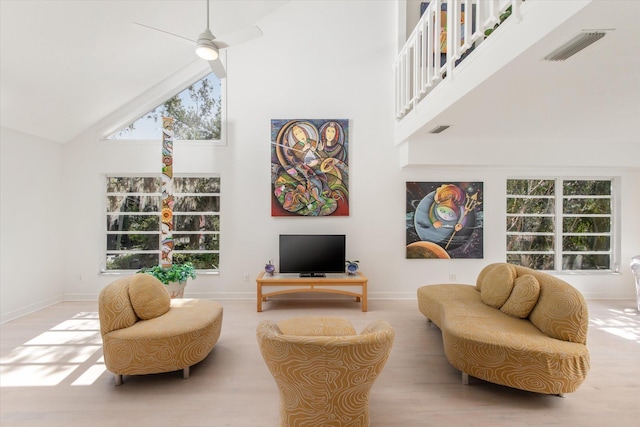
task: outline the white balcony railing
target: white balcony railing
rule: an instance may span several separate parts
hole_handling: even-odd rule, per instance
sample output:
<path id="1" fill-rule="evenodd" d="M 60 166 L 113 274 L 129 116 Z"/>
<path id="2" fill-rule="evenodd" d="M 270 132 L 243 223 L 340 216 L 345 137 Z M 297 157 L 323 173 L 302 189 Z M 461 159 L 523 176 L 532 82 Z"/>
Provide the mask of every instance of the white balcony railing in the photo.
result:
<path id="1" fill-rule="evenodd" d="M 480 43 L 487 37 L 485 31 L 495 29 L 509 14 L 519 18 L 521 5 L 524 0 L 432 0 L 400 52 L 394 66 L 396 95 L 395 106 L 396 119 L 400 120 L 410 111 L 447 76 L 453 76 L 455 67 Z"/>

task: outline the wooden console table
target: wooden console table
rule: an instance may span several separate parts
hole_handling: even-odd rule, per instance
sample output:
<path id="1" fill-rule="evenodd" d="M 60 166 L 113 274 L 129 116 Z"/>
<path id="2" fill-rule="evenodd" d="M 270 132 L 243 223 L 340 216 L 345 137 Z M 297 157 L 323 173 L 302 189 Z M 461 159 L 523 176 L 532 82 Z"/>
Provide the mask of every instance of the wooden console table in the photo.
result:
<path id="1" fill-rule="evenodd" d="M 256 278 L 257 288 L 257 311 L 262 313 L 262 303 L 267 301 L 268 297 L 290 293 L 307 292 L 312 292 L 335 293 L 355 297 L 357 302 L 362 302 L 362 312 L 367 312 L 367 286 L 368 278 L 358 271 L 356 275 L 342 274 L 329 274 L 325 277 L 301 277 L 297 274 L 281 274 L 275 273 L 271 276 L 263 272 Z M 263 287 L 270 287 L 274 287 L 285 288 L 266 293 L 263 292 Z M 342 289 L 339 287 L 359 287 L 361 292 Z"/>

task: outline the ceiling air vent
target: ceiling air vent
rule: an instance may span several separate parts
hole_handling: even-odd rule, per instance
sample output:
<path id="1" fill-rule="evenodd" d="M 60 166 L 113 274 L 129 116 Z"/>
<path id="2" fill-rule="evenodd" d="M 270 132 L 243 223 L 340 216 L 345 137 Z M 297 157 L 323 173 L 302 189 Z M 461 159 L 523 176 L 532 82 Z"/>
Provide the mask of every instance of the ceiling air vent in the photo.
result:
<path id="1" fill-rule="evenodd" d="M 605 36 L 606 32 L 596 31 L 584 32 L 575 37 L 549 54 L 543 58 L 546 60 L 551 61 L 562 61 L 567 59 L 590 45 Z"/>
<path id="2" fill-rule="evenodd" d="M 450 127 L 449 125 L 440 125 L 430 131 L 429 132 L 429 133 L 434 134 L 438 134 L 442 132 Z"/>

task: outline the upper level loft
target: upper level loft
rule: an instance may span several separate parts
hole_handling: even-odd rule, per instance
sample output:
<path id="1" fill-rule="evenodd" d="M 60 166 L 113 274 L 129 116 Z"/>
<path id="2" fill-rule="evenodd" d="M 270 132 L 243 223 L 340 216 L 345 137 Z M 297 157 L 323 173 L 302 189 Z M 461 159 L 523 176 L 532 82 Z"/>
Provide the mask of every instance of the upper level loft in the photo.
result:
<path id="1" fill-rule="evenodd" d="M 411 110 L 448 75 L 452 76 L 454 69 L 502 23 L 513 14 L 516 19 L 521 20 L 522 0 L 433 0 L 429 2 L 420 2 L 420 16 L 418 21 L 401 50 L 394 66 L 396 95 L 395 104 L 396 119 L 401 119 Z M 415 2 L 409 2 L 408 6 L 415 8 Z M 411 17 L 407 13 L 407 21 Z"/>
<path id="2" fill-rule="evenodd" d="M 406 22 L 406 42 L 401 46 L 394 65 L 395 83 L 395 142 L 401 149 L 401 166 L 443 164 L 440 156 L 435 160 L 434 150 L 440 144 L 454 142 L 459 152 L 475 147 L 473 160 L 453 159 L 447 165 L 491 165 L 495 155 L 476 150 L 484 142 L 511 147 L 514 140 L 549 143 L 551 148 L 559 140 L 577 143 L 613 136 L 605 132 L 606 126 L 614 126 L 622 131 L 612 137 L 626 142 L 630 128 L 627 123 L 638 110 L 637 102 L 627 99 L 626 90 L 639 87 L 636 72 L 639 66 L 638 55 L 629 53 L 638 47 L 637 39 L 640 8 L 633 1 L 611 2 L 603 0 L 434 0 L 426 2 L 406 0 L 406 14 L 401 8 L 398 20 Z"/>

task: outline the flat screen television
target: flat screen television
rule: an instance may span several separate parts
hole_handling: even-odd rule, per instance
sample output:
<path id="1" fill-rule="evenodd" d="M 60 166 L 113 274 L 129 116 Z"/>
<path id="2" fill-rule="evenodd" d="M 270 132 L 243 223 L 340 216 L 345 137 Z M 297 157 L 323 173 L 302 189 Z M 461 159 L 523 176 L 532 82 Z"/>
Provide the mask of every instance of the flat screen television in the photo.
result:
<path id="1" fill-rule="evenodd" d="M 297 234 L 293 235 L 279 235 L 279 273 L 298 273 L 302 277 L 323 277 L 328 273 L 345 273 L 346 241 L 345 235 L 322 235 Z"/>

